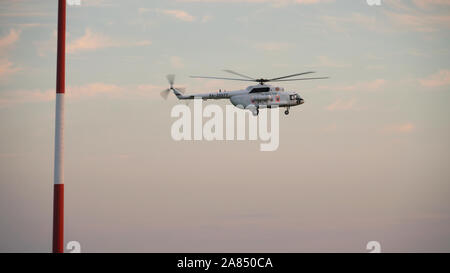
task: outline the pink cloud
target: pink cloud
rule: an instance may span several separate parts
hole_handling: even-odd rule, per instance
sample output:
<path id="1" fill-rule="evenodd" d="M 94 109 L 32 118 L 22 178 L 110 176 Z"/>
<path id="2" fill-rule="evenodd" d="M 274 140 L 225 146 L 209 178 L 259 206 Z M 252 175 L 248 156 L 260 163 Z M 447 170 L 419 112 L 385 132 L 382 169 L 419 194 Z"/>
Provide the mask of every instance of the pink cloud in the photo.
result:
<path id="1" fill-rule="evenodd" d="M 20 31 L 14 30 L 16 29 L 11 29 L 8 34 L 3 37 L 0 38 L 0 79 L 2 80 L 15 73 L 20 70 L 20 68 L 15 66 L 14 63 L 9 60 L 7 55 L 8 52 L 15 43 L 19 40 L 20 36 Z"/>
<path id="2" fill-rule="evenodd" d="M 172 67 L 177 68 L 182 68 L 184 67 L 184 63 L 181 57 L 177 56 L 171 56 L 170 59 L 170 63 Z"/>
<path id="3" fill-rule="evenodd" d="M 342 32 L 347 32 L 347 31 L 355 28 L 355 26 L 363 27 L 372 31 L 386 31 L 385 29 L 380 27 L 382 23 L 374 16 L 369 16 L 365 14 L 353 13 L 353 14 L 343 17 L 325 15 L 320 17 L 323 22 L 330 27 L 333 31 Z"/>
<path id="4" fill-rule="evenodd" d="M 351 65 L 346 63 L 340 62 L 333 60 L 326 56 L 320 56 L 316 59 L 318 59 L 318 63 L 314 66 L 324 67 L 328 67 L 341 68 L 352 66 Z"/>
<path id="5" fill-rule="evenodd" d="M 0 59 L 0 79 L 3 79 L 19 71 L 21 69 L 17 67 L 16 67 L 12 62 L 7 59 Z"/>
<path id="6" fill-rule="evenodd" d="M 182 10 L 162 10 L 161 12 L 167 15 L 169 15 L 183 21 L 191 22 L 195 20 L 195 17 L 186 12 Z"/>
<path id="7" fill-rule="evenodd" d="M 87 28 L 83 36 L 69 43 L 67 47 L 67 53 L 72 54 L 70 53 L 75 53 L 83 51 L 91 51 L 99 49 L 107 48 L 112 47 L 120 47 L 141 46 L 146 46 L 151 44 L 151 42 L 147 40 L 135 42 L 128 42 L 118 41 L 111 38 L 103 34 L 93 32 L 91 29 Z"/>
<path id="8" fill-rule="evenodd" d="M 434 32 L 440 29 L 450 27 L 450 15 L 434 15 L 424 14 L 415 12 L 404 12 L 400 13 L 396 12 L 385 12 L 386 16 L 395 24 L 399 26 L 407 28 L 414 31 L 421 32 Z"/>
<path id="9" fill-rule="evenodd" d="M 182 21 L 188 22 L 192 22 L 196 20 L 196 17 L 183 10 L 169 9 L 154 9 L 153 11 L 154 11 L 161 14 L 167 15 Z M 140 14 L 152 11 L 153 10 L 151 9 L 143 8 L 139 8 L 138 11 Z"/>
<path id="10" fill-rule="evenodd" d="M 448 6 L 450 5 L 450 1 L 446 0 L 413 0 L 413 1 L 417 7 L 418 6 L 422 8 L 428 8 L 432 6 Z"/>
<path id="11" fill-rule="evenodd" d="M 263 43 L 257 43 L 255 46 L 259 49 L 261 49 L 265 51 L 282 51 L 292 47 L 292 44 L 285 42 L 267 42 Z"/>
<path id="12" fill-rule="evenodd" d="M 321 131 L 329 133 L 332 132 L 336 131 L 338 127 L 336 123 L 333 123 L 331 124 L 321 128 Z"/>
<path id="13" fill-rule="evenodd" d="M 324 85 L 325 86 L 319 86 L 318 89 L 328 90 L 339 91 L 374 91 L 379 89 L 385 85 L 386 84 L 386 80 L 382 79 L 376 79 L 376 80 L 364 82 L 357 82 L 353 84 L 347 85 L 328 86 Z"/>
<path id="14" fill-rule="evenodd" d="M 8 106 L 10 105 L 26 103 L 33 102 L 44 102 L 53 100 L 55 97 L 55 90 L 47 90 L 43 91 L 35 89 L 36 90 L 23 90 L 5 91 L 0 94 L 0 107 Z"/>
<path id="15" fill-rule="evenodd" d="M 357 102 L 357 99 L 353 98 L 348 100 L 339 99 L 334 102 L 326 107 L 326 110 L 331 111 L 338 111 L 355 110 L 355 106 Z"/>
<path id="16" fill-rule="evenodd" d="M 101 83 L 93 83 L 89 84 L 80 86 L 71 86 L 67 87 L 66 94 L 68 97 L 79 98 L 83 98 L 90 97 L 107 94 L 107 95 L 114 96 L 119 94 L 122 90 L 122 88 L 118 86 L 113 84 Z"/>
<path id="17" fill-rule="evenodd" d="M 20 36 L 20 31 L 19 31 L 12 29 L 11 29 L 9 33 L 5 36 L 1 38 L 0 39 L 0 54 L 4 54 L 6 49 L 10 48 L 13 44 L 17 42 Z"/>
<path id="18" fill-rule="evenodd" d="M 89 28 L 85 30 L 85 34 L 81 37 L 74 41 L 68 44 L 67 51 L 67 53 L 74 53 L 79 51 L 92 50 L 109 47 L 115 46 L 115 43 L 108 37 L 98 33 L 93 33 Z"/>
<path id="19" fill-rule="evenodd" d="M 97 97 L 105 97 L 117 99 L 123 99 L 132 97 L 159 98 L 159 92 L 168 87 L 164 86 L 158 86 L 149 84 L 143 85 L 131 85 L 123 86 L 112 84 L 97 82 L 99 83 L 93 83 L 77 86 L 68 86 L 66 89 L 66 98 L 73 100 L 87 99 Z M 53 89 L 42 90 L 38 89 L 31 89 L 27 90 L 20 90 L 4 91 L 0 93 L 0 107 L 2 107 L 26 103 L 36 103 L 53 101 L 55 98 L 55 90 Z"/>
<path id="20" fill-rule="evenodd" d="M 384 127 L 382 131 L 384 132 L 391 133 L 401 133 L 406 134 L 404 133 L 409 133 L 413 132 L 416 128 L 416 127 L 413 123 L 409 122 L 405 123 L 388 125 Z"/>
<path id="21" fill-rule="evenodd" d="M 306 5 L 311 4 L 326 3 L 335 2 L 335 0 L 178 0 L 181 2 L 193 2 L 214 3 L 222 2 L 233 3 L 271 3 L 275 6 L 280 6 L 288 4 L 302 4 Z"/>
<path id="22" fill-rule="evenodd" d="M 422 86 L 427 87 L 439 87 L 443 86 L 450 85 L 450 71 L 448 70 L 440 70 L 440 71 L 423 79 L 420 79 L 419 82 Z"/>

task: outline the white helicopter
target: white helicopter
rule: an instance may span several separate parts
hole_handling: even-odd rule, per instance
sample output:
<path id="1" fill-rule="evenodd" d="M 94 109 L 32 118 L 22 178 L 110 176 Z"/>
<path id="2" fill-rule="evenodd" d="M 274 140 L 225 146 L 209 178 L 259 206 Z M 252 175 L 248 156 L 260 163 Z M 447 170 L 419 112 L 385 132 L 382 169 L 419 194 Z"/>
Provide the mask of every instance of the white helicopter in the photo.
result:
<path id="1" fill-rule="evenodd" d="M 238 76 L 242 78 L 207 77 L 209 76 L 189 76 L 192 78 L 217 79 L 239 81 L 257 82 L 259 85 L 253 85 L 241 90 L 229 91 L 220 91 L 215 93 L 211 93 L 184 95 L 184 88 L 174 88 L 173 86 L 175 78 L 175 75 L 166 75 L 171 87 L 161 92 L 161 96 L 166 100 L 171 90 L 179 100 L 191 100 L 196 98 L 200 98 L 204 100 L 213 99 L 229 99 L 234 106 L 250 110 L 256 117 L 259 113 L 259 108 L 261 107 L 270 108 L 275 106 L 280 107 L 285 107 L 286 109 L 284 113 L 288 116 L 290 107 L 300 105 L 304 103 L 304 101 L 297 92 L 289 91 L 285 91 L 283 87 L 272 86 L 265 83 L 271 82 L 282 82 L 293 81 L 310 80 L 327 79 L 330 77 L 303 78 L 288 79 L 292 77 L 315 73 L 311 71 L 274 78 L 268 79 L 261 78 L 257 79 L 229 70 L 224 70 L 224 71 Z"/>

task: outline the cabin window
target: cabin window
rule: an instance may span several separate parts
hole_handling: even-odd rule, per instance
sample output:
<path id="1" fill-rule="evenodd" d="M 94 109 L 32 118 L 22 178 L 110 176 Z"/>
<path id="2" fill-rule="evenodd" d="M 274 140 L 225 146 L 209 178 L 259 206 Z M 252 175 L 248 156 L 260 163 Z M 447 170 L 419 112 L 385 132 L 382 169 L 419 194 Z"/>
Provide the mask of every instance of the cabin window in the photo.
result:
<path id="1" fill-rule="evenodd" d="M 249 92 L 252 93 L 267 92 L 271 91 L 270 90 L 270 87 L 257 87 L 259 88 L 254 88 Z"/>

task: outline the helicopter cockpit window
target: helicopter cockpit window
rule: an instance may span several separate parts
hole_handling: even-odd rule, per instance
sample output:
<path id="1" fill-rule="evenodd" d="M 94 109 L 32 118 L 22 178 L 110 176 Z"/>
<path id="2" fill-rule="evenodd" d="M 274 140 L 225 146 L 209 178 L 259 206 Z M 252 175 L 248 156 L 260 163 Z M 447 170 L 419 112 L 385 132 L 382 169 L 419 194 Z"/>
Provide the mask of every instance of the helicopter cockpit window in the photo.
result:
<path id="1" fill-rule="evenodd" d="M 290 99 L 292 100 L 296 100 L 297 96 L 298 95 L 293 94 L 295 95 L 290 95 Z"/>

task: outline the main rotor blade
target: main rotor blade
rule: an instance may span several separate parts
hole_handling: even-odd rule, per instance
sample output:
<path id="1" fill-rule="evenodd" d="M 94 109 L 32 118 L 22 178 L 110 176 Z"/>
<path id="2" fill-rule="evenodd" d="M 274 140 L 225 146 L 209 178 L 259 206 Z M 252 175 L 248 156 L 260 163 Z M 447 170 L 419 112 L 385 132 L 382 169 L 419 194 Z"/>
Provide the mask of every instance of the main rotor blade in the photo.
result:
<path id="1" fill-rule="evenodd" d="M 255 80 L 254 78 L 241 74 L 231 70 L 222 70 L 224 71 L 238 76 L 242 76 L 241 77 L 253 80 Z"/>
<path id="2" fill-rule="evenodd" d="M 257 81 L 252 79 L 251 80 L 249 79 L 242 79 L 228 78 L 216 77 L 200 76 L 189 76 L 192 78 L 197 78 L 214 79 L 230 80 L 241 81 Z"/>
<path id="3" fill-rule="evenodd" d="M 294 81 L 309 80 L 327 79 L 329 79 L 329 77 L 320 77 L 316 78 L 308 78 L 296 79 L 278 80 L 274 80 L 271 82 L 279 82 Z"/>
<path id="4" fill-rule="evenodd" d="M 278 80 L 292 77 L 297 76 L 309 74 L 314 73 L 316 72 L 310 71 L 308 72 L 306 72 L 295 74 L 290 75 L 276 78 L 269 79 L 269 81 L 274 81 Z"/>

